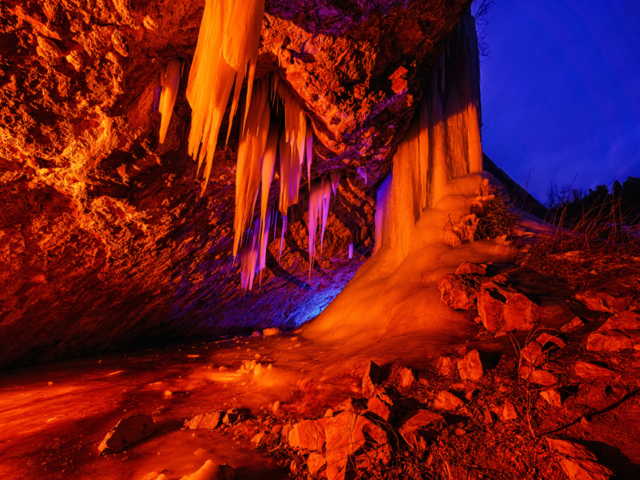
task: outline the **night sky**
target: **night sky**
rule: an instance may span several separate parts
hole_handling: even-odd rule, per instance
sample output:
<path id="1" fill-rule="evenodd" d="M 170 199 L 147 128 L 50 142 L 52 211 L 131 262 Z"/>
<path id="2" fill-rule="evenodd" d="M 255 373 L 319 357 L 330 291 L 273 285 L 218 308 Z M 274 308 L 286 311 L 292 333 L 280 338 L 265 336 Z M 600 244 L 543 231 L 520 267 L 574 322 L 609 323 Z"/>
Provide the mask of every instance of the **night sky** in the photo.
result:
<path id="1" fill-rule="evenodd" d="M 602 183 L 611 186 L 614 180 L 624 181 L 629 175 L 640 176 L 640 0 L 496 0 L 487 17 L 489 22 L 485 29 L 489 55 L 481 58 L 483 125 L 483 147 L 486 154 L 515 180 L 524 185 L 529 176 L 528 190 L 544 203 L 550 182 L 554 182 L 560 187 L 573 183 L 574 187 L 586 190 Z"/>

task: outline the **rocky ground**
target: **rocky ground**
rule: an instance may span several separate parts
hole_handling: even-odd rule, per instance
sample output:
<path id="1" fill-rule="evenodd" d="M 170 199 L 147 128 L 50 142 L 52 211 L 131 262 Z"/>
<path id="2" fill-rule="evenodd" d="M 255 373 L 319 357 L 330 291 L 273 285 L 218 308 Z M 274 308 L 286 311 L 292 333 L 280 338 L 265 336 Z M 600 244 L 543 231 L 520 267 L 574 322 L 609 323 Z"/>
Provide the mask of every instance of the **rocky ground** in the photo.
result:
<path id="1" fill-rule="evenodd" d="M 225 412 L 187 420 L 184 429 L 219 428 L 250 440 L 256 447 L 277 456 L 282 464 L 290 467 L 292 478 L 436 478 L 465 479 L 566 478 L 573 479 L 639 478 L 640 472 L 640 376 L 640 307 L 636 289 L 611 294 L 612 284 L 564 299 L 578 315 L 561 325 L 535 302 L 535 292 L 522 286 L 523 271 L 502 266 L 462 264 L 456 273 L 441 280 L 442 300 L 459 309 L 477 309 L 477 338 L 486 341 L 486 348 L 459 347 L 454 353 L 433 358 L 430 368 L 417 369 L 397 364 L 379 366 L 371 362 L 362 380 L 362 394 L 328 405 L 325 414 L 304 418 L 279 411 L 277 404 L 270 412 L 240 417 L 235 424 Z M 489 339 L 507 337 L 513 348 L 501 351 Z M 628 277 L 617 282 L 637 282 L 637 277 Z M 537 275 L 526 271 L 529 282 Z"/>
<path id="2" fill-rule="evenodd" d="M 82 478 L 176 480 L 200 469 L 212 478 L 318 478 L 571 479 L 638 478 L 640 471 L 640 321 L 638 277 L 631 257 L 622 276 L 579 290 L 515 263 L 477 265 L 466 263 L 439 282 L 442 302 L 468 312 L 466 324 L 448 326 L 456 335 L 435 339 L 437 331 L 386 341 L 357 353 L 316 345 L 295 334 L 269 330 L 253 335 L 145 351 L 84 360 L 85 368 L 71 362 L 16 372 L 1 379 L 0 421 L 7 433 L 0 436 L 0 453 L 4 459 L 0 471 L 9 478 Z"/>

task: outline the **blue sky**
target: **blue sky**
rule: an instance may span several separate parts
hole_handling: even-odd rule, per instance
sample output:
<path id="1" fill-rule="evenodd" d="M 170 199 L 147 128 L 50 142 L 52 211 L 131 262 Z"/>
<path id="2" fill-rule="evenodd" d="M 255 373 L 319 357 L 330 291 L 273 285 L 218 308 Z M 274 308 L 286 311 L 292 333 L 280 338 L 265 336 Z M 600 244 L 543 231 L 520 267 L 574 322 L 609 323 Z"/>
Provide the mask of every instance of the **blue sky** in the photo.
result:
<path id="1" fill-rule="evenodd" d="M 611 185 L 615 179 L 622 181 L 630 175 L 640 177 L 640 0 L 496 0 L 488 15 L 489 22 L 485 30 L 489 56 L 481 58 L 481 79 L 483 118 L 483 146 L 485 153 L 519 183 L 525 184 L 528 177 L 528 190 L 544 203 L 551 181 L 561 187 L 572 183 L 575 188 L 588 189 L 600 184 Z"/>

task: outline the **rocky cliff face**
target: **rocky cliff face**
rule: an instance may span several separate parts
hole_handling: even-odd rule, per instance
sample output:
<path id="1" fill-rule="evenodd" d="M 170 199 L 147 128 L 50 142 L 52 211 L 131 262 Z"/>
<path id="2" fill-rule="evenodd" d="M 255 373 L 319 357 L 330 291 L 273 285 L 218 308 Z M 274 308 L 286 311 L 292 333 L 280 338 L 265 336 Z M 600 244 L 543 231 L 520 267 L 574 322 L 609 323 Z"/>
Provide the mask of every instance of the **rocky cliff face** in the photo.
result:
<path id="1" fill-rule="evenodd" d="M 339 169 L 343 173 L 337 198 L 332 204 L 323 250 L 308 281 L 306 193 L 291 218 L 281 262 L 277 261 L 279 240 L 269 246 L 268 268 L 259 288 L 245 295 L 239 287 L 239 267 L 231 257 L 237 139 L 217 151 L 211 181 L 203 198 L 186 145 L 191 113 L 184 96 L 185 72 L 165 144 L 158 144 L 160 117 L 156 110 L 160 70 L 171 58 L 181 57 L 189 67 L 205 2 L 115 0 L 78 3 L 70 0 L 8 1 L 0 6 L 0 186 L 3 202 L 0 212 L 0 368 L 118 348 L 138 341 L 204 335 L 269 325 L 292 326 L 314 317 L 343 287 L 373 248 L 375 184 L 390 170 L 390 158 L 407 127 L 431 67 L 469 5 L 470 0 L 384 0 L 347 2 L 340 0 L 267 0 L 262 29 L 258 77 L 276 70 L 313 120 L 316 145 L 313 176 Z M 355 259 L 347 259 L 348 243 L 355 243 Z M 356 171 L 365 168 L 367 183 Z"/>

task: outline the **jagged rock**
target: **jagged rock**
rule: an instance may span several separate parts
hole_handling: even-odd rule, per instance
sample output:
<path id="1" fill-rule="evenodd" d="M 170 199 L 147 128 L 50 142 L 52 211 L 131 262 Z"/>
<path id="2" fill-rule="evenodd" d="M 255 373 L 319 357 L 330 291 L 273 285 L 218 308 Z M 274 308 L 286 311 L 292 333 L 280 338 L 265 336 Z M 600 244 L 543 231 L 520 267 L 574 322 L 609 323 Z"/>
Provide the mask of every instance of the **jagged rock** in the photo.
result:
<path id="1" fill-rule="evenodd" d="M 503 422 L 514 420 L 518 418 L 518 414 L 515 407 L 511 401 L 506 401 L 504 404 L 502 409 L 500 413 L 501 418 Z"/>
<path id="2" fill-rule="evenodd" d="M 247 417 L 247 411 L 236 408 L 231 409 L 227 410 L 222 419 L 222 424 L 229 426 L 233 425 L 242 421 Z"/>
<path id="3" fill-rule="evenodd" d="M 476 308 L 476 303 L 477 293 L 483 279 L 475 275 L 467 274 L 450 274 L 445 276 L 439 281 L 438 286 L 441 293 L 441 301 L 452 308 L 463 310 L 470 310 Z"/>
<path id="4" fill-rule="evenodd" d="M 353 462 L 356 455 L 367 447 L 370 455 L 386 463 L 391 459 L 391 450 L 388 440 L 387 432 L 377 424 L 366 418 L 351 412 L 345 411 L 331 418 L 327 418 L 325 423 L 326 445 L 326 453 L 325 457 L 327 462 L 326 473 L 328 480 L 335 480 L 344 479 L 348 463 Z"/>
<path id="5" fill-rule="evenodd" d="M 324 427 L 327 417 L 315 420 L 303 420 L 295 424 L 289 432 L 288 437 L 289 444 L 292 448 L 299 449 L 306 451 L 322 451 L 325 444 L 325 431 Z"/>
<path id="6" fill-rule="evenodd" d="M 580 377 L 586 379 L 591 379 L 606 378 L 614 376 L 615 372 L 606 368 L 599 366 L 589 362 L 582 361 L 578 361 L 574 368 L 575 374 Z"/>
<path id="7" fill-rule="evenodd" d="M 315 477 L 324 469 L 327 463 L 325 457 L 317 453 L 313 452 L 309 456 L 307 460 L 307 467 L 309 474 Z"/>
<path id="8" fill-rule="evenodd" d="M 107 434 L 100 444 L 98 448 L 101 454 L 115 453 L 136 443 L 152 434 L 156 431 L 156 427 L 151 416 L 144 414 L 138 414 L 120 420 L 116 426 Z"/>
<path id="9" fill-rule="evenodd" d="M 563 440 L 546 437 L 546 441 L 550 449 L 556 451 L 560 456 L 560 466 L 570 480 L 606 480 L 615 475 L 615 472 L 597 462 L 595 455 L 583 446 L 575 443 Z"/>
<path id="10" fill-rule="evenodd" d="M 483 377 L 485 368 L 487 364 L 486 354 L 482 353 L 475 349 L 465 355 L 464 358 L 457 361 L 458 371 L 461 379 L 475 381 L 479 380 Z"/>
<path id="11" fill-rule="evenodd" d="M 525 345 L 521 352 L 522 359 L 530 364 L 530 365 L 537 366 L 541 365 L 545 363 L 547 357 L 545 352 L 543 352 L 542 348 L 537 341 L 531 341 Z"/>
<path id="12" fill-rule="evenodd" d="M 561 331 L 565 333 L 571 333 L 581 328 L 585 325 L 583 321 L 578 317 L 574 317 L 570 322 L 566 324 L 561 327 Z"/>
<path id="13" fill-rule="evenodd" d="M 589 335 L 587 341 L 587 350 L 599 352 L 615 352 L 630 349 L 633 347 L 633 341 L 627 336 L 620 332 L 612 330 L 608 330 L 603 332 L 595 332 Z"/>
<path id="14" fill-rule="evenodd" d="M 381 370 L 379 366 L 371 360 L 368 365 L 362 380 L 362 392 L 364 397 L 367 398 L 371 397 L 375 391 L 375 387 L 380 383 L 381 377 Z"/>
<path id="15" fill-rule="evenodd" d="M 552 374 L 545 370 L 536 369 L 531 372 L 530 377 L 530 382 L 537 385 L 548 386 L 556 385 L 558 383 L 558 379 Z"/>
<path id="16" fill-rule="evenodd" d="M 576 300 L 580 301 L 587 308 L 593 311 L 605 313 L 618 313 L 628 308 L 632 301 L 630 296 L 615 297 L 606 291 L 589 290 L 575 295 Z"/>
<path id="17" fill-rule="evenodd" d="M 368 401 L 367 406 L 367 410 L 372 413 L 384 420 L 386 422 L 388 422 L 392 414 L 391 405 L 381 399 L 378 395 L 373 395 Z"/>
<path id="18" fill-rule="evenodd" d="M 640 330 L 640 313 L 627 310 L 618 313 L 608 319 L 603 325 L 598 328 L 598 331 L 617 330 Z"/>
<path id="19" fill-rule="evenodd" d="M 349 411 L 354 412 L 358 414 L 362 413 L 367 407 L 367 400 L 358 398 L 348 397 L 347 399 L 337 406 L 335 408 L 336 411 Z"/>
<path id="20" fill-rule="evenodd" d="M 278 335 L 281 333 L 282 333 L 280 329 L 276 327 L 270 327 L 272 328 L 267 328 L 262 331 L 262 335 L 265 337 Z"/>
<path id="21" fill-rule="evenodd" d="M 543 390 L 539 393 L 543 399 L 546 400 L 549 405 L 557 407 L 562 407 L 562 398 L 559 392 L 555 389 L 549 389 L 547 390 Z"/>
<path id="22" fill-rule="evenodd" d="M 463 406 L 464 402 L 459 398 L 451 393 L 447 391 L 440 391 L 434 401 L 434 407 L 441 410 L 454 411 Z"/>
<path id="23" fill-rule="evenodd" d="M 453 374 L 454 370 L 454 363 L 452 358 L 448 356 L 439 356 L 436 361 L 434 366 L 439 375 L 446 376 Z"/>
<path id="24" fill-rule="evenodd" d="M 427 446 L 427 441 L 433 439 L 443 430 L 446 425 L 444 418 L 440 415 L 426 410 L 421 410 L 407 414 L 401 421 L 398 428 L 399 432 L 407 444 L 414 449 L 419 450 L 425 450 Z"/>
<path id="25" fill-rule="evenodd" d="M 494 333 L 502 331 L 506 332 L 520 330 L 530 330 L 538 320 L 539 312 L 539 307 L 524 295 L 513 288 L 505 286 L 493 282 L 489 282 L 482 285 L 477 298 L 478 313 L 485 328 Z"/>
<path id="26" fill-rule="evenodd" d="M 487 269 L 487 265 L 481 264 L 475 264 L 467 262 L 462 262 L 458 267 L 455 272 L 456 275 L 469 274 L 482 275 L 486 275 Z"/>
<path id="27" fill-rule="evenodd" d="M 187 419 L 184 424 L 184 427 L 188 429 L 207 429 L 212 430 L 216 428 L 221 424 L 222 420 L 227 413 L 224 411 L 218 411 L 216 412 L 199 414 L 190 419 Z"/>
<path id="28" fill-rule="evenodd" d="M 400 377 L 400 381 L 399 383 L 401 388 L 408 388 L 412 386 L 415 381 L 415 377 L 410 368 L 402 367 L 399 372 Z"/>

